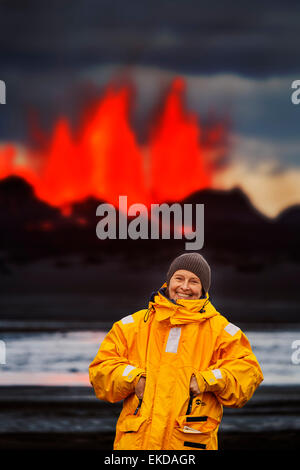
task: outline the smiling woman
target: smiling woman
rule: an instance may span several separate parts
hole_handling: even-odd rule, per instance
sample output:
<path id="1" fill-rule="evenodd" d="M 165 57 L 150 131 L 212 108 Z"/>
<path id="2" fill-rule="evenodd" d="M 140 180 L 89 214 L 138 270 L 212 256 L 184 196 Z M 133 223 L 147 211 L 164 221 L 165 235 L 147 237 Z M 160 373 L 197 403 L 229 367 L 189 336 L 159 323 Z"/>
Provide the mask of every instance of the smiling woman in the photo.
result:
<path id="1" fill-rule="evenodd" d="M 179 299 L 200 299 L 202 292 L 202 285 L 200 279 L 196 276 L 188 271 L 184 270 L 178 270 L 175 275 L 171 279 L 168 288 L 168 292 L 169 298 L 176 301 Z"/>
<path id="2" fill-rule="evenodd" d="M 114 446 L 114 450 L 214 450 L 218 448 L 217 434 L 223 413 L 223 405 L 231 407 L 242 407 L 251 397 L 264 377 L 247 338 L 242 331 L 217 312 L 211 303 L 208 292 L 210 287 L 211 273 L 209 265 L 201 255 L 197 252 L 184 254 L 174 259 L 166 275 L 167 282 L 151 296 L 148 309 L 143 309 L 116 322 L 102 343 L 97 355 L 89 367 L 90 381 L 98 398 L 112 403 L 123 400 L 123 408 L 118 421 Z"/>
<path id="3" fill-rule="evenodd" d="M 189 254 L 184 254 L 176 258 L 171 264 L 167 274 L 167 293 L 170 299 L 177 301 L 178 298 L 187 299 L 199 299 L 208 292 L 211 281 L 211 272 L 209 264 L 206 261 L 199 253 L 191 253 Z"/>

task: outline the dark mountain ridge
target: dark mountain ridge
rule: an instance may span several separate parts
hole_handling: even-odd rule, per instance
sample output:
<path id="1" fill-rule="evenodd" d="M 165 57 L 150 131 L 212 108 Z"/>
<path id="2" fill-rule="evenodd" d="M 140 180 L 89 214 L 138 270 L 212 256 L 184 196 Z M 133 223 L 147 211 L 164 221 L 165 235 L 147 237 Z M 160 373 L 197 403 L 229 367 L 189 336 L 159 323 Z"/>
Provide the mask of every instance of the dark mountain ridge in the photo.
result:
<path id="1" fill-rule="evenodd" d="M 167 258 L 173 254 L 185 249 L 186 239 L 178 240 L 174 239 L 171 218 L 171 239 L 147 240 L 143 239 L 131 240 L 110 239 L 100 240 L 96 235 L 96 226 L 100 219 L 96 215 L 96 209 L 103 201 L 91 197 L 79 202 L 73 203 L 68 216 L 64 216 L 58 208 L 50 206 L 36 197 L 32 187 L 21 178 L 12 176 L 0 181 L 0 234 L 1 252 L 7 261 L 16 262 L 29 262 L 40 258 L 73 254 L 82 254 L 88 258 L 94 257 L 100 261 L 103 253 L 116 253 L 125 252 L 130 256 L 135 253 L 139 258 L 156 257 Z M 196 192 L 178 203 L 183 209 L 184 204 L 192 204 L 194 216 L 196 204 L 204 204 L 204 249 L 208 251 L 221 262 L 236 264 L 255 264 L 259 259 L 261 263 L 286 261 L 299 262 L 300 258 L 298 239 L 300 224 L 300 205 L 286 209 L 275 219 L 269 219 L 254 208 L 246 195 L 238 187 L 231 190 L 221 190 L 207 189 Z M 195 219 L 193 219 L 193 227 L 195 230 Z M 118 210 L 116 220 L 118 225 Z"/>

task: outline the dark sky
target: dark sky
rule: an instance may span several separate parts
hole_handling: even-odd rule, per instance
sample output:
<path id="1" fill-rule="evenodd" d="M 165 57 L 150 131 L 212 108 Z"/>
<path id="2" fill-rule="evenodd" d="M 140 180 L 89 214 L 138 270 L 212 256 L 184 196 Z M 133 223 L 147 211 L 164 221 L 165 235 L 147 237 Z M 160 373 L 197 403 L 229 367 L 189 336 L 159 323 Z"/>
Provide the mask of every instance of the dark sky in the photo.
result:
<path id="1" fill-rule="evenodd" d="M 254 76 L 278 75 L 300 72 L 299 51 L 300 30 L 299 25 L 300 3 L 295 1 L 285 2 L 255 0 L 251 2 L 223 1 L 212 2 L 193 0 L 112 1 L 94 0 L 8 0 L 0 2 L 0 57 L 2 73 L 9 67 L 16 67 L 20 70 L 33 69 L 37 71 L 44 67 L 77 69 L 93 64 L 116 63 L 126 65 L 152 65 L 192 73 L 229 71 Z"/>
<path id="2" fill-rule="evenodd" d="M 300 145 L 299 132 L 300 108 L 291 104 L 291 81 L 300 78 L 300 1 L 221 1 L 213 2 L 194 0 L 131 0 L 127 2 L 123 0 L 1 0 L 0 5 L 0 78 L 6 82 L 7 104 L 0 107 L 0 142 L 9 140 L 26 141 L 28 114 L 31 110 L 37 111 L 41 125 L 50 130 L 58 115 L 64 114 L 74 123 L 85 103 L 99 96 L 111 78 L 128 76 L 136 82 L 138 90 L 135 121 L 142 127 L 152 104 L 158 99 L 161 89 L 178 74 L 187 79 L 187 106 L 199 114 L 211 107 L 221 111 L 231 109 L 235 133 L 260 142 L 255 158 L 262 154 L 273 153 L 272 145 L 276 145 L 277 158 L 285 165 L 299 165 Z"/>

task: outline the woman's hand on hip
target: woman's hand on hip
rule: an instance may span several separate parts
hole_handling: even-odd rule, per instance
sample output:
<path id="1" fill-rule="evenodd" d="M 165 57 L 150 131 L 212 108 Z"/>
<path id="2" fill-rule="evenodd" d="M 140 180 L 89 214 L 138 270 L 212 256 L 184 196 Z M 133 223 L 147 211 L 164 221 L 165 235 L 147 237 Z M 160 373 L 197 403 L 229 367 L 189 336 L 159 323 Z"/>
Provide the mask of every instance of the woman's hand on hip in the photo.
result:
<path id="1" fill-rule="evenodd" d="M 136 386 L 135 387 L 135 392 L 136 396 L 140 399 L 144 398 L 143 397 L 145 386 L 146 378 L 143 376 L 141 376 Z"/>

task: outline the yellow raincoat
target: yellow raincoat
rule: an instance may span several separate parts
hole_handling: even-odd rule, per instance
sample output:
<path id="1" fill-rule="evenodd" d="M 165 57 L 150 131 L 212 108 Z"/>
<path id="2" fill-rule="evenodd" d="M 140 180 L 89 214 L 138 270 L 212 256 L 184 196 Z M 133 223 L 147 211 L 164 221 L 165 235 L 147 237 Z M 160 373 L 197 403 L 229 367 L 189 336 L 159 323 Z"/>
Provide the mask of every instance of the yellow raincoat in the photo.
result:
<path id="1" fill-rule="evenodd" d="M 223 406 L 234 407 L 242 407 L 251 397 L 263 378 L 262 372 L 247 338 L 242 331 L 217 312 L 211 303 L 209 297 L 193 300 L 180 299 L 178 304 L 165 296 L 165 283 L 160 290 L 152 295 L 148 310 L 143 309 L 116 322 L 102 343 L 96 356 L 89 368 L 90 380 L 99 399 L 114 402 L 124 400 L 122 411 L 118 420 L 114 445 L 114 450 L 190 450 L 205 449 L 210 450 L 218 448 L 217 434 L 223 411 Z M 147 376 L 143 399 L 141 403 L 135 394 L 135 387 L 141 375 Z M 189 387 L 192 374 L 195 375 L 202 394 L 190 398 Z"/>

